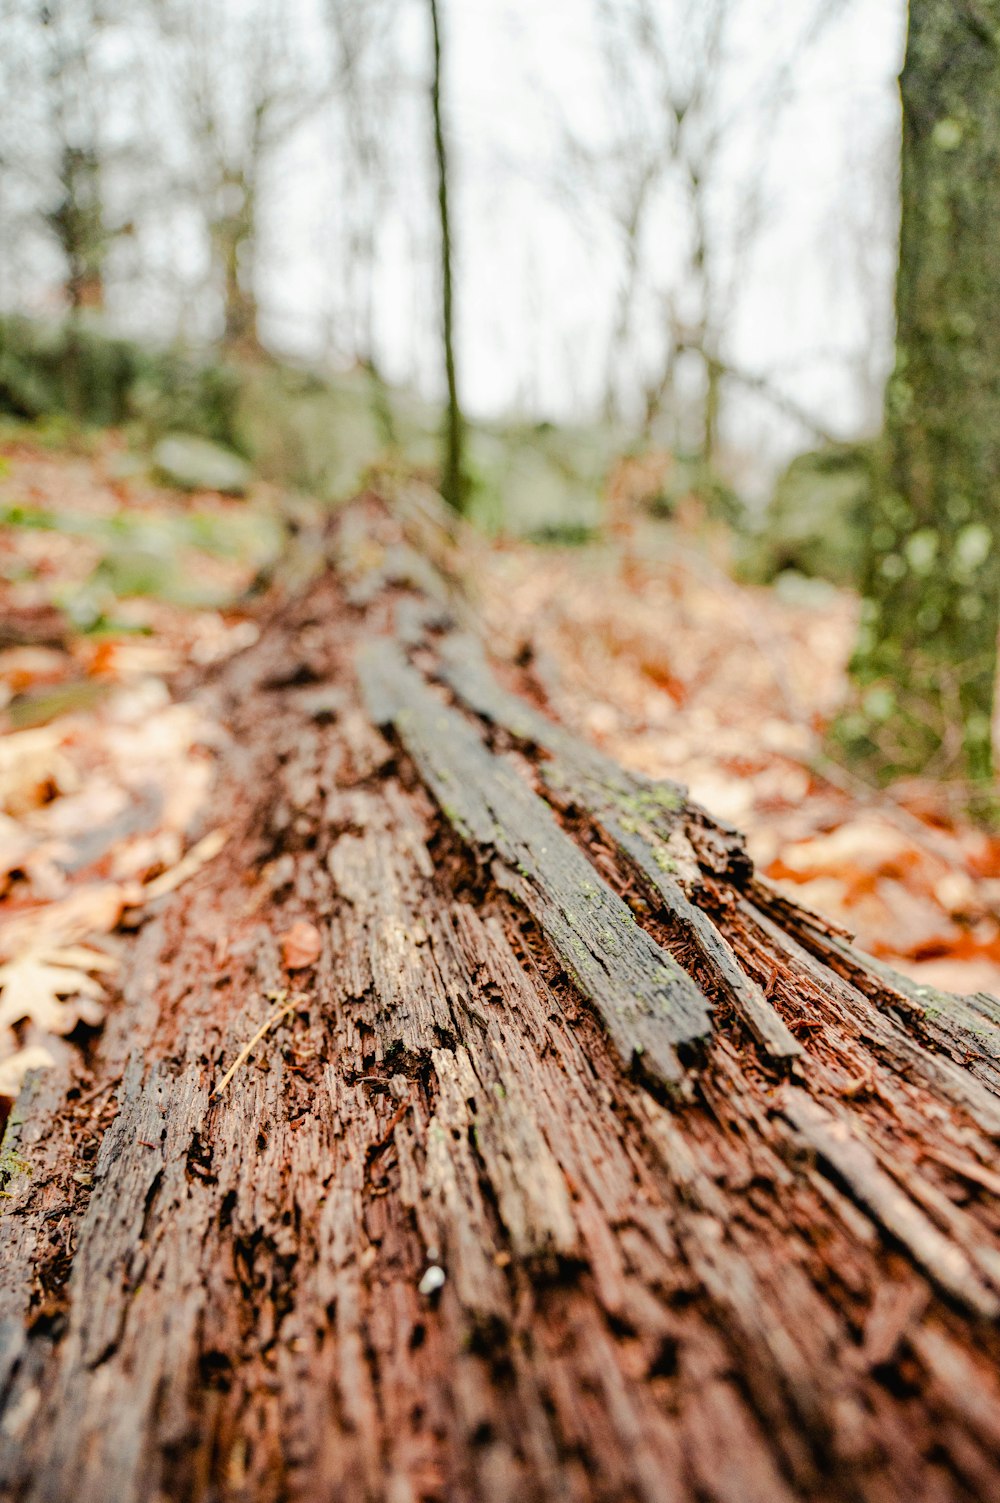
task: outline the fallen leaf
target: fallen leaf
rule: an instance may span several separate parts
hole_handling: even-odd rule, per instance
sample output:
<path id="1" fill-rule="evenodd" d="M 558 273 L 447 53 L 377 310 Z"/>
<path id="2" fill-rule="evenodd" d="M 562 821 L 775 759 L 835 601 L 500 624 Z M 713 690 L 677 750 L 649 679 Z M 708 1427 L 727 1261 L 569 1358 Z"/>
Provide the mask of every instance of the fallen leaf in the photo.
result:
<path id="1" fill-rule="evenodd" d="M 19 1050 L 0 1062 L 0 1098 L 11 1100 L 15 1099 L 20 1091 L 27 1073 L 34 1069 L 50 1068 L 54 1063 L 52 1055 L 43 1046 L 33 1045 Z"/>
<path id="2" fill-rule="evenodd" d="M 140 881 L 155 871 L 163 871 L 175 868 L 182 856 L 183 844 L 181 835 L 174 830 L 164 829 L 151 834 L 143 834 L 118 846 L 111 854 L 110 865 L 112 876 L 117 879 L 136 879 Z"/>
<path id="3" fill-rule="evenodd" d="M 63 651 L 41 646 L 21 646 L 5 650 L 0 655 L 0 677 L 9 687 L 12 692 L 17 693 L 43 682 L 53 682 L 65 674 L 70 661 Z"/>
<path id="4" fill-rule="evenodd" d="M 319 958 L 322 950 L 322 937 L 316 926 L 306 920 L 298 920 L 281 937 L 283 962 L 287 970 L 296 970 L 313 966 Z"/>
<path id="5" fill-rule="evenodd" d="M 143 900 L 143 890 L 135 883 L 95 883 L 80 887 L 63 898 L 20 913 L 0 925 L 0 959 L 11 960 L 24 954 L 35 954 L 54 949 L 65 952 L 65 948 L 98 933 L 110 933 L 118 924 L 125 906 L 139 906 Z"/>
<path id="6" fill-rule="evenodd" d="M 175 867 L 165 872 L 141 889 L 142 901 L 149 902 L 172 891 L 197 872 L 221 850 L 227 838 L 225 831 L 217 828 L 194 845 Z"/>
<path id="7" fill-rule="evenodd" d="M 171 673 L 180 665 L 177 651 L 156 642 L 105 639 L 97 644 L 88 665 L 90 675 L 108 677 L 119 680 L 140 675 Z"/>
<path id="8" fill-rule="evenodd" d="M 12 872 L 21 868 L 22 864 L 34 849 L 37 843 L 36 838 L 21 825 L 4 813 L 0 811 L 0 891 L 4 885 L 3 880 Z"/>
<path id="9" fill-rule="evenodd" d="M 76 775 L 72 766 L 60 749 L 62 732 L 46 727 L 9 734 L 0 741 L 0 805 L 8 814 L 19 815 L 43 803 L 56 791 L 69 791 L 76 786 Z"/>
<path id="10" fill-rule="evenodd" d="M 89 972 L 114 970 L 116 962 L 101 952 L 78 946 L 24 953 L 0 967 L 0 1033 L 9 1032 L 15 1023 L 30 1020 L 47 1033 L 64 1034 L 70 1032 L 80 1020 L 94 1026 L 101 1021 L 104 1013 L 99 1001 L 103 994 L 101 986 Z"/>

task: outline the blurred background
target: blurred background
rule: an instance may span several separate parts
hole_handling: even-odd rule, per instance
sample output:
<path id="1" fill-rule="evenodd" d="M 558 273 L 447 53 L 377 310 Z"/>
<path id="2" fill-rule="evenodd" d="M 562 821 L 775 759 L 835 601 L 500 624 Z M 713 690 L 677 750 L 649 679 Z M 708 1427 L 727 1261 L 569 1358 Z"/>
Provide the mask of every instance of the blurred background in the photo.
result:
<path id="1" fill-rule="evenodd" d="M 109 725 L 145 725 L 183 665 L 212 663 L 253 636 L 252 598 L 325 511 L 366 487 L 442 492 L 458 511 L 463 568 L 495 645 L 532 661 L 541 691 L 565 720 L 633 767 L 684 781 L 716 813 L 746 828 L 761 868 L 852 927 L 870 948 L 935 984 L 996 987 L 1000 978 L 1000 856 L 990 784 L 998 534 L 986 497 L 997 459 L 953 446 L 970 479 L 942 497 L 911 495 L 898 462 L 905 440 L 884 432 L 884 392 L 904 372 L 909 324 L 895 319 L 903 163 L 929 141 L 955 184 L 995 158 L 1000 135 L 966 129 L 1000 94 L 1000 72 L 977 54 L 904 133 L 898 79 L 909 35 L 916 83 L 965 46 L 959 7 L 892 0 L 187 0 L 0 0 L 0 693 L 10 746 L 0 764 L 9 901 L 59 895 L 53 828 L 95 822 L 95 787 L 129 783 L 109 750 Z M 904 245 L 933 232 L 970 251 L 987 243 L 941 188 L 932 211 L 903 192 Z M 145 774 L 167 786 L 189 782 L 201 742 L 190 727 Z M 976 299 L 969 314 L 949 308 L 948 347 L 985 338 Z M 913 643 L 893 621 L 922 623 Z"/>
<path id="2" fill-rule="evenodd" d="M 642 435 L 685 459 L 706 459 L 740 504 L 760 504 L 780 462 L 818 438 L 859 439 L 877 431 L 889 360 L 896 242 L 899 110 L 894 81 L 902 58 L 905 6 L 898 0 L 577 0 L 470 0 L 447 7 L 445 74 L 462 400 L 472 419 L 585 424 L 600 457 Z M 425 0 L 4 0 L 0 145 L 0 306 L 47 321 L 79 308 L 92 328 L 158 345 L 276 355 L 330 374 L 369 369 L 415 398 L 440 399 L 437 188 L 426 95 L 431 64 Z M 483 441 L 471 453 L 488 483 L 495 449 Z M 518 527 L 549 520 L 514 515 Z"/>

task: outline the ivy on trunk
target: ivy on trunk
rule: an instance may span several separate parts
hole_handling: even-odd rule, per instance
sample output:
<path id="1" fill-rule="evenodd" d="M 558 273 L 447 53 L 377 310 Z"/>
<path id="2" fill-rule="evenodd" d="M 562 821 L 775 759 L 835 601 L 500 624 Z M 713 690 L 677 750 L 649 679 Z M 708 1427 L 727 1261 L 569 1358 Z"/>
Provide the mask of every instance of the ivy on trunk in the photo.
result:
<path id="1" fill-rule="evenodd" d="M 984 782 L 992 772 L 991 728 L 1000 604 L 1000 318 L 1000 259 L 996 239 L 1000 183 L 1000 3 L 955 4 L 952 0 L 912 0 L 901 90 L 903 114 L 901 239 L 896 293 L 897 339 L 895 366 L 887 387 L 884 449 L 874 489 L 863 590 L 862 623 L 852 668 L 859 702 L 842 727 L 854 750 L 885 778 L 920 773 Z"/>

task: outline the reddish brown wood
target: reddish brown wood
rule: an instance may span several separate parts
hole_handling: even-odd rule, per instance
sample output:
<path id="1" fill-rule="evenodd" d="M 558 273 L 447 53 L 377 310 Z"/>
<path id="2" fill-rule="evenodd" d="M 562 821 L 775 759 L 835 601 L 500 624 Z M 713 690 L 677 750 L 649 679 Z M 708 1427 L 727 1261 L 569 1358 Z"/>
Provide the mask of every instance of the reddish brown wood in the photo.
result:
<path id="1" fill-rule="evenodd" d="M 32 1080 L 8 1131 L 0 1238 L 0 1493 L 19 1503 L 142 1503 L 155 1499 L 417 1503 L 421 1500 L 643 1500 L 648 1503 L 803 1503 L 807 1500 L 935 1503 L 1000 1497 L 997 1004 L 919 995 L 754 879 L 737 837 L 679 798 L 616 772 L 516 696 L 486 689 L 488 670 L 413 588 L 414 564 L 387 516 L 358 510 L 340 532 L 340 567 L 283 610 L 212 688 L 234 732 L 216 800 L 233 834 L 222 854 L 124 941 L 121 999 L 89 1053 Z M 283 973 L 280 937 L 300 918 L 320 927 L 325 946 L 317 969 Z M 295 1000 L 220 1096 L 212 1090 L 280 1000 Z M 671 986 L 646 988 L 660 950 Z M 622 978 L 643 1018 L 640 1054 Z M 356 670 L 367 653 L 367 701 Z"/>

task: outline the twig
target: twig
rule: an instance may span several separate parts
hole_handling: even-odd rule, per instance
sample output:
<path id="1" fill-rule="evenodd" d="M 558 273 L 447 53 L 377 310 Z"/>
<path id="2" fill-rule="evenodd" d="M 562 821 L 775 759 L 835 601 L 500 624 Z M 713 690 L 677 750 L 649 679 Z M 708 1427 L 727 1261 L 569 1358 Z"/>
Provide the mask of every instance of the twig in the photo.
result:
<path id="1" fill-rule="evenodd" d="M 88 1094 L 77 1099 L 73 1106 L 78 1107 L 90 1104 L 109 1092 L 121 1083 L 123 1076 L 119 1074 L 111 1080 Z"/>
<path id="2" fill-rule="evenodd" d="M 176 865 L 148 883 L 141 890 L 142 903 L 146 904 L 174 890 L 199 870 L 221 850 L 227 839 L 227 834 L 223 829 L 217 828 L 206 835 L 189 850 Z"/>
<path id="3" fill-rule="evenodd" d="M 301 1000 L 301 996 L 297 994 L 290 999 L 277 1004 L 257 1031 L 239 1053 L 233 1064 L 213 1091 L 210 1099 L 214 1099 L 222 1094 L 239 1068 L 246 1060 L 260 1041 L 280 1020 L 297 1006 Z"/>

